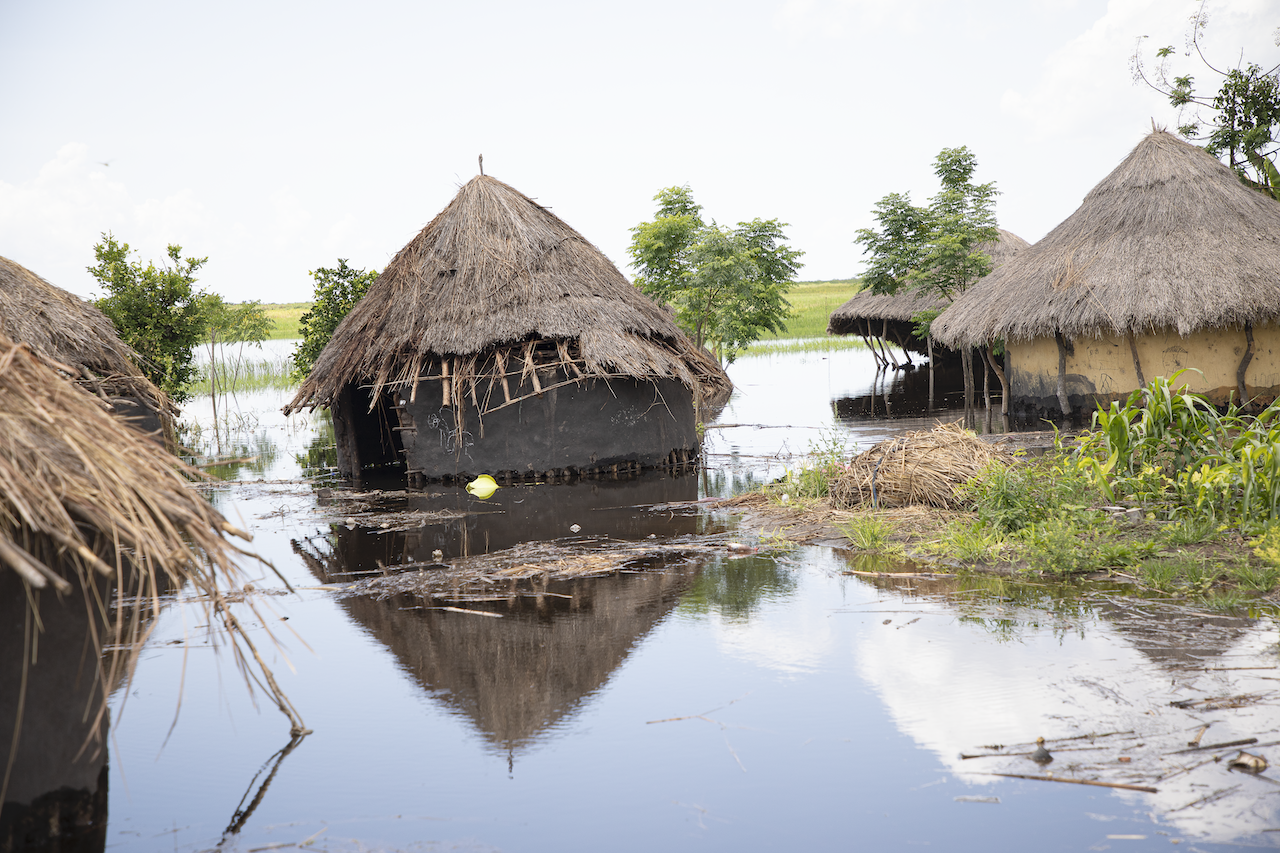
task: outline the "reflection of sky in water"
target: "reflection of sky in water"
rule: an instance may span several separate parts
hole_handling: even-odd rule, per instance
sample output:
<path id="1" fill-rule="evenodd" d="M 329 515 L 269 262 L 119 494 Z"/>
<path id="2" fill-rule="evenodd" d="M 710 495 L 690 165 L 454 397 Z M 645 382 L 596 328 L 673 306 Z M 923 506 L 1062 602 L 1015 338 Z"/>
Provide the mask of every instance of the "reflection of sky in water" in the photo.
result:
<path id="1" fill-rule="evenodd" d="M 527 674 L 493 661 L 515 704 L 537 705 L 550 678 L 569 702 L 508 753 L 468 699 L 470 687 L 440 674 L 450 667 L 424 663 L 446 650 L 431 633 L 405 630 L 426 617 L 394 599 L 351 607 L 322 590 L 291 554 L 289 539 L 324 534 L 295 516 L 282 524 L 270 517 L 279 495 L 267 494 L 235 505 L 256 529 L 258 545 L 301 591 L 299 598 L 270 599 L 271 605 L 310 646 L 289 638 L 294 672 L 272 655 L 282 685 L 315 732 L 290 756 L 233 850 L 299 840 L 328 825 L 331 850 L 430 841 L 506 849 L 752 849 L 848 847 L 852 820 L 862 849 L 927 845 L 949 850 L 1025 849 L 1026 839 L 1053 828 L 1034 850 L 1080 850 L 1107 843 L 1107 834 L 1140 834 L 1167 847 L 1169 837 L 1215 841 L 1249 836 L 1280 821 L 1280 800 L 1263 781 L 1205 768 L 1211 774 L 1163 782 L 1157 795 L 967 775 L 973 771 L 1041 772 L 1025 759 L 978 767 L 957 757 L 988 744 L 1128 729 L 1143 733 L 1147 750 L 1170 751 L 1189 738 L 1199 717 L 1214 723 L 1209 738 L 1276 737 L 1275 705 L 1197 714 L 1168 707 L 1170 699 L 1254 690 L 1270 672 L 1178 673 L 1136 650 L 1144 637 L 1107 617 L 1062 617 L 994 602 L 953 604 L 885 590 L 838 574 L 844 563 L 824 548 L 804 548 L 790 565 L 767 566 L 764 558 L 718 561 L 707 584 L 692 587 L 673 611 L 635 636 L 613 637 L 587 610 L 547 636 L 547 642 L 619 643 L 626 649 L 613 670 L 583 681 L 570 670 Z M 198 646 L 188 654 L 184 703 L 175 734 L 162 751 L 156 744 L 171 720 L 184 654 L 166 643 L 191 628 L 170 612 L 141 665 L 113 749 L 111 836 L 136 828 L 151 833 L 135 849 L 196 849 L 213 843 L 258 766 L 285 741 L 283 722 L 270 709 L 253 712 L 228 663 Z M 1219 634 L 1211 666 L 1274 666 L 1274 629 L 1245 623 Z M 1203 807 L 1169 812 L 1215 790 L 1238 783 L 1249 793 Z M 505 631 L 504 621 L 453 615 L 459 630 Z M 955 801 L 973 795 L 1000 797 L 999 806 Z M 1051 770 L 1066 775 L 1064 752 Z"/>
<path id="2" fill-rule="evenodd" d="M 609 636 L 609 607 L 631 607 L 625 598 L 592 600 L 590 609 L 529 618 L 521 630 L 537 634 L 537 619 L 564 620 L 546 641 L 620 648 L 614 668 L 586 679 L 569 666 L 537 675 L 494 661 L 511 702 L 537 707 L 543 678 L 554 678 L 567 703 L 508 754 L 444 659 L 446 647 L 414 621 L 429 615 L 398 599 L 350 607 L 320 588 L 293 542 L 332 542 L 331 528 L 310 514 L 315 502 L 310 485 L 264 484 L 225 491 L 218 506 L 255 535 L 254 548 L 273 561 L 300 594 L 260 599 L 264 620 L 245 618 L 285 690 L 314 731 L 285 761 L 243 832 L 222 849 L 241 850 L 301 841 L 327 826 L 325 849 L 417 849 L 420 844 L 508 850 L 900 849 L 993 850 L 1169 849 L 1170 838 L 1187 838 L 1186 849 L 1235 838 L 1269 842 L 1258 830 L 1280 825 L 1280 789 L 1212 766 L 1159 784 L 1158 795 L 970 775 L 983 769 L 1040 773 L 1030 762 L 978 767 L 957 757 L 986 745 L 1134 728 L 1146 737 L 1146 750 L 1172 751 L 1192 736 L 1198 720 L 1214 723 L 1205 742 L 1247 737 L 1280 739 L 1275 699 L 1240 709 L 1197 713 L 1169 707 L 1169 700 L 1278 689 L 1274 669 L 1197 672 L 1208 667 L 1275 666 L 1276 629 L 1269 622 L 1213 625 L 1177 655 L 1161 655 L 1162 632 L 1116 608 L 1054 611 L 981 598 L 944 600 L 885 590 L 839 573 L 845 563 L 829 550 L 807 547 L 778 564 L 766 557 L 715 560 L 655 622 L 638 621 L 635 636 Z M 111 747 L 109 844 L 131 850 L 203 850 L 215 844 L 258 769 L 287 739 L 284 721 L 268 706 L 254 710 L 228 657 L 200 644 L 201 628 L 182 607 L 166 611 L 136 673 Z M 860 392 L 875 374 L 864 351 L 741 359 L 730 371 L 740 390 L 719 421 L 794 427 L 709 431 L 709 450 L 753 455 L 801 452 L 833 418 L 830 400 Z M 278 412 L 288 393 L 237 404 L 259 418 L 258 433 L 283 448 L 258 478 L 294 477 L 316 422 L 290 426 Z M 1242 792 L 1212 804 L 1172 811 L 1216 790 L 1240 783 Z M 181 685 L 184 701 L 172 736 L 161 749 Z M 288 654 L 269 650 L 267 627 L 288 644 Z M 1000 796 L 1000 805 L 956 802 L 970 795 Z M 504 620 L 483 619 L 496 649 Z M 259 586 L 278 587 L 268 569 L 251 570 Z M 198 639 L 189 652 L 169 643 L 188 634 Z M 453 614 L 458 631 L 480 617 Z M 1145 842 L 1107 839 L 1144 834 Z"/>

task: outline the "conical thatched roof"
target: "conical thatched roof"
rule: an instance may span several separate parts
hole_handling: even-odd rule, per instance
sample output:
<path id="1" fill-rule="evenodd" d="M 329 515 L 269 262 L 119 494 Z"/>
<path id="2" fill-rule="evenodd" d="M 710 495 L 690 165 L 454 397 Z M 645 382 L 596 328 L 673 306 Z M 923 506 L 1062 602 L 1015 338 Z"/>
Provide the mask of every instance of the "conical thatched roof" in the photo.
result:
<path id="1" fill-rule="evenodd" d="M 1197 329 L 1222 327 L 1280 317 L 1280 203 L 1242 185 L 1233 172 L 1206 152 L 1157 129 L 1136 146 L 1132 153 L 1086 196 L 1078 210 L 1032 247 L 1023 251 L 963 295 L 933 325 L 935 337 L 949 345 L 980 345 L 992 339 L 1022 340 L 1062 333 L 1072 337 L 1173 327 L 1183 336 Z"/>
<path id="2" fill-rule="evenodd" d="M 926 310 L 941 310 L 947 306 L 947 300 L 910 288 L 891 295 L 872 293 L 868 290 L 861 291 L 830 314 L 827 333 L 841 335 L 858 334 L 866 330 L 857 328 L 856 324 L 869 320 L 909 321 L 916 315 Z M 1013 233 L 1000 229 L 999 240 L 991 244 L 983 244 L 980 248 L 991 256 L 994 268 L 998 268 L 1016 253 L 1030 246 L 1027 242 Z"/>
<path id="3" fill-rule="evenodd" d="M 0 333 L 13 341 L 27 344 L 37 353 L 66 367 L 71 378 L 95 393 L 131 395 L 146 402 L 157 412 L 171 415 L 175 413 L 167 397 L 143 375 L 137 365 L 137 354 L 121 341 L 112 322 L 93 305 L 55 286 L 16 262 L 0 256 Z"/>
<path id="4" fill-rule="evenodd" d="M 696 391 L 729 384 L 715 360 L 688 341 L 670 315 L 636 289 L 600 251 L 543 206 L 500 181 L 481 174 L 463 186 L 451 203 L 399 252 L 337 329 L 286 411 L 329 404 L 347 383 L 409 385 L 422 375 L 423 368 L 442 357 L 472 357 L 492 349 L 535 339 L 576 341 L 585 376 L 672 377 Z"/>

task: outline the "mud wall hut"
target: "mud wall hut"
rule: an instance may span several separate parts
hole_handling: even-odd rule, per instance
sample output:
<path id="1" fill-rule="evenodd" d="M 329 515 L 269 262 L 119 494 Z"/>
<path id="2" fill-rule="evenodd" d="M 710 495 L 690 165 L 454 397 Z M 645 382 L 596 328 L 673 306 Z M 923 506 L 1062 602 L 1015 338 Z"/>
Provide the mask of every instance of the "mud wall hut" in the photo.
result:
<path id="1" fill-rule="evenodd" d="M 153 435 L 167 447 L 173 447 L 176 410 L 166 395 L 145 377 L 137 365 L 137 354 L 121 341 L 112 322 L 93 305 L 51 284 L 30 270 L 7 258 L 0 257 L 0 332 L 12 341 L 28 344 L 33 351 L 57 363 L 59 371 L 88 392 L 108 403 L 111 411 L 142 432 Z"/>
<path id="2" fill-rule="evenodd" d="M 669 314 L 638 291 L 600 251 L 545 207 L 495 178 L 479 175 L 463 186 L 455 198 L 396 256 L 338 328 L 285 412 L 328 405 L 333 415 L 340 471 L 356 479 L 364 466 L 404 462 L 411 483 L 488 473 L 503 478 L 548 477 L 678 463 L 698 454 L 695 401 L 732 387 L 714 358 L 688 341 Z"/>
<path id="3" fill-rule="evenodd" d="M 867 290 L 860 291 L 830 314 L 827 330 L 828 335 L 860 335 L 876 354 L 877 360 L 887 364 L 893 357 L 890 347 L 895 345 L 905 353 L 909 364 L 909 353 L 932 355 L 931 342 L 914 336 L 915 323 L 912 318 L 925 311 L 945 309 L 949 303 L 946 299 L 908 287 L 895 294 L 877 294 Z M 994 267 L 998 267 L 1030 244 L 1013 233 L 999 229 L 999 240 L 992 244 L 984 244 L 980 248 L 991 256 Z"/>
<path id="4" fill-rule="evenodd" d="M 1032 415 L 1089 411 L 1097 404 L 1121 398 L 1153 378 L 1189 369 L 1179 381 L 1221 404 L 1229 399 L 1271 401 L 1280 391 L 1280 203 L 1242 185 L 1233 172 L 1204 151 L 1158 129 L 1141 141 L 1121 164 L 1089 192 L 1078 209 L 1038 243 L 1013 258 L 959 298 L 934 324 L 934 334 L 948 346 L 979 345 L 1003 338 L 1009 354 L 1010 392 L 1014 411 Z"/>

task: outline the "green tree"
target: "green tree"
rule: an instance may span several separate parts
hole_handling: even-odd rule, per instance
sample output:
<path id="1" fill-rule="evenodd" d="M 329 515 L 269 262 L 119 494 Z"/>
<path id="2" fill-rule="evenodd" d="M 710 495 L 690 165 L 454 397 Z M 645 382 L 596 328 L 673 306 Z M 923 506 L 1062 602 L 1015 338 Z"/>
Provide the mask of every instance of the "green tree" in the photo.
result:
<path id="1" fill-rule="evenodd" d="M 1221 79 L 1216 94 L 1197 93 L 1195 77 L 1191 74 L 1173 75 L 1168 64 L 1176 49 L 1169 45 L 1155 51 L 1160 63 L 1149 73 L 1144 65 L 1140 45 L 1130 59 L 1134 77 L 1169 98 L 1171 105 L 1179 109 L 1179 134 L 1192 141 L 1200 142 L 1209 153 L 1225 161 L 1245 184 L 1280 200 L 1280 176 L 1275 163 L 1280 149 L 1277 138 L 1280 127 L 1280 63 L 1268 70 L 1253 62 L 1224 70 L 1211 63 L 1201 50 L 1200 37 L 1208 22 L 1208 14 L 1203 0 L 1196 14 L 1191 20 L 1186 56 L 1194 52 L 1204 66 Z"/>
<path id="2" fill-rule="evenodd" d="M 378 275 L 376 270 L 367 271 L 348 267 L 346 259 L 339 259 L 339 266 L 335 269 L 319 268 L 311 272 L 315 285 L 312 308 L 300 317 L 301 340 L 294 352 L 294 378 L 300 381 L 309 373 L 340 322 L 365 294 Z"/>
<path id="3" fill-rule="evenodd" d="M 921 266 L 926 251 L 931 225 L 929 211 L 911 204 L 909 194 L 890 193 L 878 202 L 872 214 L 880 229 L 858 229 L 855 241 L 862 244 L 864 253 L 871 256 L 862 278 L 868 289 L 875 294 L 892 294 L 905 284 L 910 273 Z"/>
<path id="4" fill-rule="evenodd" d="M 873 213 L 879 229 L 858 229 L 855 240 L 870 257 L 864 278 L 880 293 L 893 293 L 902 288 L 913 288 L 949 302 L 992 270 L 991 258 L 980 247 L 999 240 L 994 207 L 997 192 L 994 183 L 974 184 L 972 178 L 978 162 L 968 147 L 944 148 L 935 159 L 934 170 L 942 186 L 926 208 L 913 207 L 907 195 L 891 194 L 878 202 Z M 971 410 L 974 388 L 971 348 L 961 349 L 966 413 Z M 927 334 L 927 326 L 935 314 L 916 318 L 923 327 L 916 334 Z"/>
<path id="5" fill-rule="evenodd" d="M 162 267 L 129 260 L 130 246 L 116 241 L 112 234 L 106 232 L 94 249 L 97 265 L 87 268 L 108 294 L 94 302 L 112 321 L 122 339 L 140 355 L 143 373 L 176 402 L 184 402 L 190 396 L 186 388 L 194 377 L 193 350 L 204 334 L 204 323 L 200 292 L 195 289 L 196 274 L 207 258 L 181 258 L 181 246 L 168 245 L 168 263 Z"/>
<path id="6" fill-rule="evenodd" d="M 658 302 L 672 306 L 679 324 L 699 347 L 710 344 L 719 359 L 730 363 L 742 349 L 767 332 L 780 332 L 791 313 L 785 295 L 801 266 L 799 260 L 803 253 L 787 246 L 782 222 L 757 218 L 731 229 L 705 222 L 688 186 L 664 188 L 654 198 L 660 203 L 654 220 L 631 228 L 633 239 L 629 250 L 636 273 L 635 286 Z"/>

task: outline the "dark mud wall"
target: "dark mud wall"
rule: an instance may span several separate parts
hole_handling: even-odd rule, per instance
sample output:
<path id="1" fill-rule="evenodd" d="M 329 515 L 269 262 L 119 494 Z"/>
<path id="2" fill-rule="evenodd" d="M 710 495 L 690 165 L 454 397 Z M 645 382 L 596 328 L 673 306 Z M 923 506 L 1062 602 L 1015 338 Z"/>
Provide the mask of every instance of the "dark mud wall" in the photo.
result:
<path id="1" fill-rule="evenodd" d="M 588 380 L 548 390 L 480 417 L 474 406 L 466 406 L 460 430 L 453 408 L 440 406 L 440 396 L 420 393 L 415 402 L 401 401 L 402 439 L 409 473 L 431 480 L 484 474 L 521 476 L 551 471 L 592 471 L 630 463 L 649 468 L 667 464 L 673 451 L 695 456 L 699 445 L 691 390 L 675 380 Z M 533 390 L 529 386 L 521 386 L 514 396 Z"/>
<path id="2" fill-rule="evenodd" d="M 35 659 L 28 667 L 23 697 L 23 663 L 28 627 L 27 598 L 17 574 L 0 566 L 0 708 L 0 775 L 11 759 L 13 763 L 4 800 L 0 807 L 0 851 L 104 851 L 108 808 L 107 715 L 97 716 L 102 697 L 96 664 L 99 652 L 90 635 L 89 609 L 80 590 L 61 598 L 48 589 L 37 596 L 43 629 L 38 635 Z M 15 754 L 10 754 L 15 727 L 21 716 L 21 726 Z"/>

